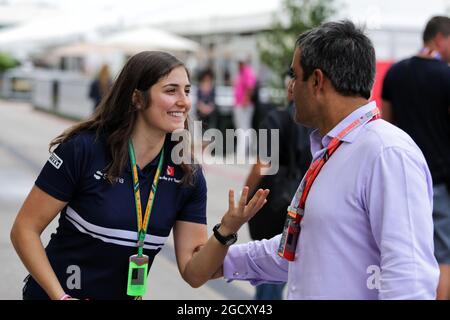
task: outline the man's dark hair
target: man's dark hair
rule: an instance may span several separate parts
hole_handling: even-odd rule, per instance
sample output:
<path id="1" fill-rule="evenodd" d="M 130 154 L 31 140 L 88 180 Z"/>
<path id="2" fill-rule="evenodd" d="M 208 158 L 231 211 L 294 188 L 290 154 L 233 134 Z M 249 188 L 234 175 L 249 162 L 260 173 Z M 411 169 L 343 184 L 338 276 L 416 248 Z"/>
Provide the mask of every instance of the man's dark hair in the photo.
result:
<path id="1" fill-rule="evenodd" d="M 296 46 L 300 49 L 300 63 L 304 73 L 303 77 L 303 81 L 307 80 L 315 69 L 320 69 L 330 80 L 336 91 L 345 96 L 361 96 L 367 99 L 370 97 L 375 75 L 375 51 L 371 41 L 367 36 L 350 21 L 345 20 L 337 22 L 329 22 L 321 25 L 300 35 L 296 42 Z"/>
<path id="2" fill-rule="evenodd" d="M 433 39 L 438 33 L 442 33 L 446 37 L 450 35 L 450 18 L 446 16 L 434 16 L 427 23 L 423 33 L 423 39 L 424 43 L 426 43 Z"/>

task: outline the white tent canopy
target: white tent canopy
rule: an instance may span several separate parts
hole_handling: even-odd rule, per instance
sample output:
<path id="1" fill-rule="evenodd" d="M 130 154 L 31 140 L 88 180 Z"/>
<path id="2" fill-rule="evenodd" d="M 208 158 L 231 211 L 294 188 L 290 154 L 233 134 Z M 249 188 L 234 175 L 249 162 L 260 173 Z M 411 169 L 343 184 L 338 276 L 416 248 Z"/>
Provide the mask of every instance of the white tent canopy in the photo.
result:
<path id="1" fill-rule="evenodd" d="M 115 16 L 106 14 L 99 17 L 92 17 L 92 13 L 84 15 L 84 17 L 76 13 L 62 12 L 56 15 L 32 19 L 27 22 L 14 27 L 6 28 L 0 31 L 0 45 L 3 49 L 7 49 L 17 47 L 21 47 L 25 45 L 38 47 L 55 45 L 65 43 L 82 39 L 93 35 L 95 31 L 104 28 L 110 28 L 118 24 Z"/>
<path id="2" fill-rule="evenodd" d="M 106 46 L 111 46 L 122 49 L 128 53 L 133 53 L 144 50 L 156 50 L 179 51 L 185 51 L 194 52 L 198 50 L 199 46 L 196 42 L 190 40 L 173 34 L 168 32 L 153 28 L 147 27 L 143 27 L 141 28 L 137 28 L 114 34 L 99 42 L 100 44 Z"/>
<path id="3" fill-rule="evenodd" d="M 238 32 L 242 26 L 245 31 L 249 24 L 254 28 L 255 21 L 246 22 L 236 17 L 241 16 L 259 16 L 263 13 L 274 12 L 279 6 L 282 0 L 250 0 L 246 1 L 238 0 L 218 1 L 211 5 L 211 0 L 197 0 L 193 1 L 175 0 L 168 2 L 164 0 L 130 0 L 126 1 L 118 0 L 64 0 L 45 0 L 53 5 L 46 8 L 54 14 L 46 14 L 32 13 L 30 18 L 30 11 L 24 16 L 24 5 L 8 6 L 1 6 L 0 20 L 4 20 L 7 25 L 14 21 L 23 21 L 21 26 L 0 30 L 0 46 L 4 49 L 14 43 L 21 46 L 25 43 L 33 42 L 39 45 L 67 43 L 66 39 L 79 41 L 84 36 L 92 34 L 96 30 L 107 27 L 115 29 L 130 26 L 145 25 L 160 26 L 166 30 L 165 25 L 169 24 L 171 32 L 183 34 L 187 32 L 208 33 L 212 29 L 230 29 Z M 405 27 L 421 30 L 429 17 L 434 14 L 443 14 L 450 5 L 450 0 L 427 0 L 427 7 L 419 2 L 412 2 L 408 0 L 342 0 L 343 6 L 339 8 L 336 18 L 349 18 L 358 22 L 365 22 L 369 28 Z M 223 26 L 225 17 L 233 17 L 238 19 L 231 25 Z M 36 9 L 44 10 L 37 0 L 22 0 L 30 4 L 35 3 Z M 265 16 L 256 26 L 269 24 Z M 137 10 L 128 10 L 130 6 L 141 9 Z M 19 12 L 21 17 L 12 17 Z"/>
<path id="4" fill-rule="evenodd" d="M 96 54 L 105 55 L 117 52 L 117 48 L 110 46 L 100 45 L 96 43 L 79 42 L 75 43 L 55 48 L 57 49 L 51 51 L 51 57 L 78 57 L 92 54 Z"/>

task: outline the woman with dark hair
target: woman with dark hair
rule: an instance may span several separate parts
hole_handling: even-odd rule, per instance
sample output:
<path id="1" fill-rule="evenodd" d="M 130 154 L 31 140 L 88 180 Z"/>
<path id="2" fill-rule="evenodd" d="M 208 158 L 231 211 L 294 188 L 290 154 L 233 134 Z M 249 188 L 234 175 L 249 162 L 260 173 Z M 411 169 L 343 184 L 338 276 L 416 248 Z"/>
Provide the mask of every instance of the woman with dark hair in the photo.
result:
<path id="1" fill-rule="evenodd" d="M 113 86 L 91 118 L 70 128 L 50 143 L 50 148 L 57 146 L 42 170 L 18 214 L 11 232 L 12 243 L 30 274 L 26 279 L 23 294 L 24 299 L 140 299 L 146 292 L 148 272 L 156 255 L 161 249 L 173 228 L 175 251 L 180 274 L 192 287 L 199 287 L 214 275 L 221 265 L 229 245 L 235 241 L 237 230 L 264 205 L 268 190 L 261 190 L 247 203 L 248 188 L 244 188 L 239 204 L 235 208 L 233 190 L 229 191 L 229 208 L 218 225 L 214 226 L 214 236 L 207 238 L 206 219 L 206 184 L 201 169 L 188 163 L 176 164 L 171 155 L 174 146 L 170 133 L 187 127 L 187 116 L 191 106 L 189 95 L 190 85 L 189 76 L 184 64 L 168 53 L 147 51 L 135 55 L 127 62 Z M 45 250 L 41 242 L 40 234 L 61 211 L 58 228 Z"/>

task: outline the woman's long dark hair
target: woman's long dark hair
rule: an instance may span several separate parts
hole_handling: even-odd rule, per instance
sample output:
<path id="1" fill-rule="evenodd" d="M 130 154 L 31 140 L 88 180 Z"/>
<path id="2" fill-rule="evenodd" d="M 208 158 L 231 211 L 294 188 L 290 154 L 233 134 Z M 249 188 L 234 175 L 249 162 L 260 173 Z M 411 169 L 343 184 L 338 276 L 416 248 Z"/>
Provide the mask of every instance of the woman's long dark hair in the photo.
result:
<path id="1" fill-rule="evenodd" d="M 134 129 L 139 111 L 133 103 L 133 94 L 137 89 L 141 94 L 146 108 L 150 105 L 150 93 L 149 89 L 163 77 L 169 74 L 174 68 L 186 66 L 171 54 L 157 51 L 145 51 L 135 55 L 128 60 L 113 85 L 111 89 L 103 99 L 93 115 L 88 119 L 71 127 L 50 142 L 50 152 L 54 146 L 64 142 L 80 132 L 89 131 L 96 131 L 97 140 L 101 134 L 106 134 L 108 147 L 112 160 L 105 169 L 108 181 L 113 184 L 123 171 L 128 161 L 128 143 Z M 182 163 L 181 167 L 184 172 L 182 184 L 192 184 L 195 169 L 193 165 Z M 184 127 L 187 128 L 187 120 Z"/>

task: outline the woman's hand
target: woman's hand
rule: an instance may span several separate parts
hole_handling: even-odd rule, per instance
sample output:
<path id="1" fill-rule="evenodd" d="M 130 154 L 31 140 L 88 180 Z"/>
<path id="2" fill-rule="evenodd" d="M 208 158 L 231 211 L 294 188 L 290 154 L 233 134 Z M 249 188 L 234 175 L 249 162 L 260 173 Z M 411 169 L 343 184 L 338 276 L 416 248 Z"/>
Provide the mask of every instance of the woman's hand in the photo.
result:
<path id="1" fill-rule="evenodd" d="M 224 235 L 229 235 L 235 233 L 239 230 L 241 226 L 253 217 L 262 207 L 267 201 L 266 199 L 269 193 L 269 189 L 259 189 L 255 194 L 251 200 L 247 204 L 247 198 L 249 189 L 246 185 L 243 190 L 237 208 L 235 205 L 234 194 L 234 190 L 229 190 L 229 206 L 228 210 L 223 217 L 221 223 L 220 229 L 220 233 Z"/>

